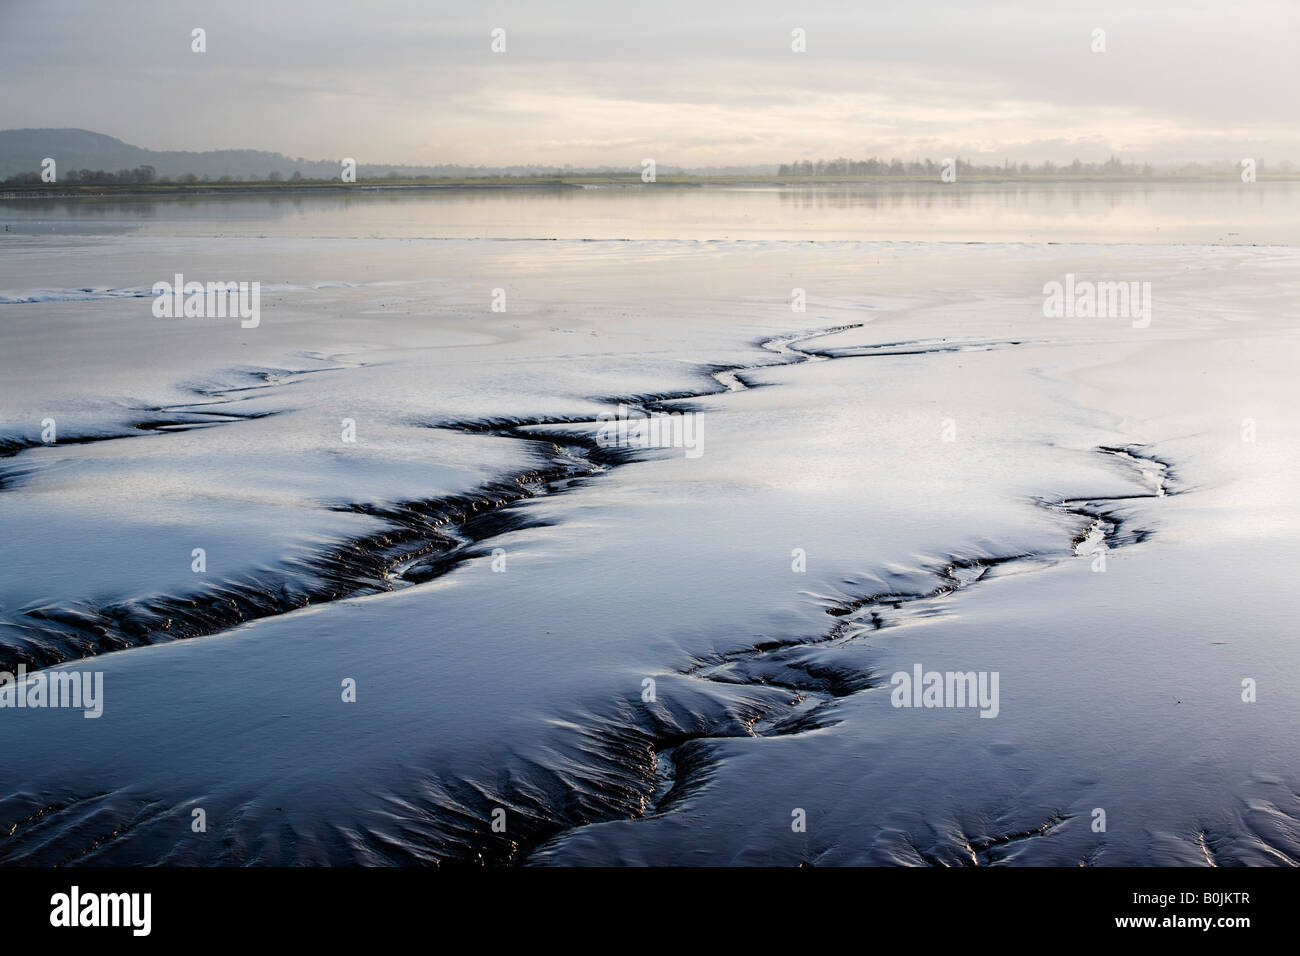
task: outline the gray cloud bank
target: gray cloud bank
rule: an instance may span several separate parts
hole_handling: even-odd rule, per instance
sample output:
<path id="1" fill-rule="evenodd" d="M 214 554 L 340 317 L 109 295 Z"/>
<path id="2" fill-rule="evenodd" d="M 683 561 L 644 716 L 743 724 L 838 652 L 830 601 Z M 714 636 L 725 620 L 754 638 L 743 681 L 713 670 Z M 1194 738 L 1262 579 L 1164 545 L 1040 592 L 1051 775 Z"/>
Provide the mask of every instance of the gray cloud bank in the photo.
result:
<path id="1" fill-rule="evenodd" d="M 432 3 L 407 0 L 276 2 L 246 0 L 108 3 L 93 0 L 7 0 L 0 9 L 0 126 L 92 128 L 153 149 L 258 148 L 318 159 L 353 156 L 363 163 L 636 166 L 644 156 L 678 166 L 753 165 L 827 156 L 965 156 L 975 160 L 1096 160 L 1116 152 L 1127 160 L 1162 162 L 1300 158 L 1299 4 L 1283 2 L 1040 3 L 1036 2 L 778 3 Z M 191 52 L 191 30 L 205 29 L 207 53 Z M 505 29 L 506 52 L 491 51 L 491 30 Z M 791 31 L 805 30 L 807 52 L 792 52 Z M 1093 53 L 1093 30 L 1105 30 L 1106 52 Z"/>

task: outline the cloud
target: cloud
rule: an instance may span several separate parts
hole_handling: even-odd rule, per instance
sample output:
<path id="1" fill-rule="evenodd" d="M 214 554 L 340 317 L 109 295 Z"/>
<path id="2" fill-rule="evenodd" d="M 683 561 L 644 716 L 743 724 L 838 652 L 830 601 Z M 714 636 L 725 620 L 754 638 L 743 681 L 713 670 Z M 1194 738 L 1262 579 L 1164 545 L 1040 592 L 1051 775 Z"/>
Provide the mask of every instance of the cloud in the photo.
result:
<path id="1" fill-rule="evenodd" d="M 673 165 L 753 164 L 827 155 L 949 155 L 1066 161 L 1083 145 L 1143 158 L 1213 159 L 1252 155 L 1299 157 L 1300 74 L 1292 46 L 1300 24 L 1300 6 L 1279 1 L 1036 4 L 1011 0 L 974 5 L 942 2 L 874 3 L 678 2 L 632 5 L 575 1 L 552 4 L 313 0 L 299 4 L 228 0 L 219 6 L 183 0 L 115 5 L 89 0 L 12 0 L 0 9 L 0 88 L 4 126 L 83 126 L 153 148 L 204 149 L 240 146 L 319 158 L 352 155 L 382 162 L 638 164 L 644 154 Z M 497 25 L 507 30 L 507 53 L 492 54 L 489 33 Z M 190 30 L 207 30 L 208 53 L 190 52 Z M 807 31 L 808 53 L 791 52 L 790 30 Z M 1106 53 L 1090 50 L 1093 29 L 1106 30 Z"/>

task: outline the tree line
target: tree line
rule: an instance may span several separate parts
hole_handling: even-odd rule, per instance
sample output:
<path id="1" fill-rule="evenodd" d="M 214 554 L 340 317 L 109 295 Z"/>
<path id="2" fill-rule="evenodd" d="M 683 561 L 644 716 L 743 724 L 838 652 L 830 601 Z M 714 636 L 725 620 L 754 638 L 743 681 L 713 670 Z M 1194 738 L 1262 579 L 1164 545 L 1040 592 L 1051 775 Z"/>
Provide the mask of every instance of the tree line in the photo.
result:
<path id="1" fill-rule="evenodd" d="M 949 163 L 957 177 L 986 176 L 994 177 L 1087 176 L 1126 178 L 1154 177 L 1163 175 L 1216 176 L 1241 172 L 1235 163 L 1192 163 L 1177 167 L 1156 167 L 1149 163 L 1124 162 L 1114 155 L 1103 162 L 1084 162 L 1076 158 L 1069 164 L 1057 164 L 1049 160 L 1037 165 L 1007 161 L 1000 165 L 992 164 L 978 165 L 960 157 L 950 160 L 909 160 L 872 158 L 854 161 L 844 157 L 783 163 L 776 167 L 778 177 L 837 177 L 902 176 L 938 178 Z M 255 182 L 323 183 L 338 180 L 304 176 L 297 170 L 287 177 L 274 169 L 264 177 L 222 175 L 218 177 L 188 173 L 173 177 L 159 177 L 151 164 L 115 172 L 88 169 L 60 171 L 57 184 L 88 185 L 193 184 Z M 4 185 L 40 185 L 43 181 L 40 171 L 18 173 L 0 181 Z M 433 177 L 407 177 L 393 169 L 385 175 L 366 178 L 391 180 L 437 178 Z M 591 175 L 594 171 L 556 170 L 551 175 Z M 1279 172 L 1290 173 L 1294 166 L 1289 161 L 1278 165 Z M 1256 160 L 1256 170 L 1263 172 L 1264 161 Z M 602 174 L 611 175 L 620 171 L 607 169 Z M 506 175 L 498 178 L 529 178 Z"/>
<path id="2" fill-rule="evenodd" d="M 70 170 L 58 173 L 57 182 L 61 184 L 145 184 L 158 181 L 154 167 L 147 165 L 143 165 L 130 169 L 123 169 L 115 173 L 102 170 Z M 25 172 L 8 177 L 3 181 L 5 185 L 32 184 L 40 184 L 43 180 L 40 172 Z"/>
<path id="3" fill-rule="evenodd" d="M 918 176 L 938 177 L 949 162 L 958 176 L 1028 176 L 1051 175 L 1141 177 L 1173 174 L 1188 175 L 1239 173 L 1240 167 L 1232 163 L 1187 164 L 1177 168 L 1159 168 L 1150 163 L 1124 162 L 1117 156 L 1112 156 L 1103 162 L 1084 162 L 1077 158 L 1067 164 L 1057 164 L 1049 160 L 1037 165 L 1006 160 L 1001 164 L 978 165 L 960 157 L 939 162 L 932 159 L 912 160 L 870 158 L 861 160 L 853 160 L 843 157 L 833 159 L 803 160 L 778 165 L 778 175 L 784 177 Z M 1263 161 L 1259 160 L 1256 169 L 1262 169 Z M 1285 163 L 1282 168 L 1286 170 L 1291 164 Z"/>

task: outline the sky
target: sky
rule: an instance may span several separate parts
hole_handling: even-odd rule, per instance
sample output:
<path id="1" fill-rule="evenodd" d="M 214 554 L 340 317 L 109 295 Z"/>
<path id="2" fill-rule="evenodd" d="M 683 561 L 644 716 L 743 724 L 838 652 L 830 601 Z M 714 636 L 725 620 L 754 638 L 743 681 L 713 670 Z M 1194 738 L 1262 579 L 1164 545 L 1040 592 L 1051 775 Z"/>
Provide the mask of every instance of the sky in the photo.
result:
<path id="1" fill-rule="evenodd" d="M 666 166 L 744 166 L 833 157 L 968 158 L 977 161 L 1097 161 L 1114 153 L 1133 161 L 1300 160 L 1300 0 L 1069 2 L 1022 0 L 799 2 L 707 0 L 500 2 L 449 3 L 424 0 L 0 0 L 0 128 L 78 126 L 154 149 L 260 148 L 309 159 L 355 158 L 361 163 L 609 166 L 639 168 L 644 157 Z M 191 51 L 193 29 L 206 31 L 206 53 Z M 505 30 L 505 52 L 492 52 L 492 30 Z M 805 30 L 806 52 L 792 50 L 795 29 Z M 1104 30 L 1105 53 L 1092 50 L 1097 29 Z"/>

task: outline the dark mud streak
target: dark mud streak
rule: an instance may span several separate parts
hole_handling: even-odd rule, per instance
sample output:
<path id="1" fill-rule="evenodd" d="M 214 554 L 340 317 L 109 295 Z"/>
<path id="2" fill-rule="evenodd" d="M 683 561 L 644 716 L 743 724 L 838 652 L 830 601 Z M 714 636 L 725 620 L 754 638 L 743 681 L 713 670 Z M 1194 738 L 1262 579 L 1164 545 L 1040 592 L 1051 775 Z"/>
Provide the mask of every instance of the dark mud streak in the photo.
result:
<path id="1" fill-rule="evenodd" d="M 382 532 L 356 539 L 301 562 L 183 595 L 159 595 L 105 605 L 45 606 L 26 610 L 21 626 L 29 636 L 0 644 L 0 668 L 11 671 L 21 662 L 30 670 L 126 648 L 213 634 L 251 620 L 273 616 L 314 604 L 390 590 L 401 585 L 431 580 L 479 553 L 473 544 L 528 525 L 529 519 L 508 509 L 524 500 L 573 488 L 576 480 L 623 460 L 616 450 L 597 449 L 593 441 L 584 458 L 566 457 L 562 465 L 531 470 L 486 485 L 473 494 L 385 505 L 337 504 L 332 510 L 379 517 L 391 525 Z M 554 442 L 520 434 L 519 438 L 558 455 L 561 448 Z M 401 580 L 390 580 L 389 573 L 400 564 L 412 564 Z M 589 440 L 576 434 L 563 439 L 577 448 Z"/>
<path id="2" fill-rule="evenodd" d="M 783 654 L 830 641 L 853 641 L 868 629 L 888 626 L 884 613 L 912 603 L 937 600 L 981 580 L 999 564 L 1043 556 L 1016 554 L 974 559 L 956 557 L 935 572 L 940 582 L 931 590 L 914 593 L 874 593 L 833 602 L 825 609 L 833 621 L 824 633 L 804 640 L 762 642 L 741 651 L 690 662 L 680 673 L 686 678 L 789 694 L 780 708 L 761 696 L 728 705 L 716 716 L 628 707 L 581 732 L 585 741 L 578 753 L 583 776 L 533 763 L 491 794 L 472 781 L 441 780 L 426 771 L 414 794 L 389 795 L 394 811 L 407 817 L 401 840 L 391 832 L 336 832 L 324 851 L 329 857 L 376 864 L 465 865 L 516 865 L 556 835 L 592 823 L 669 812 L 710 779 L 716 763 L 709 741 L 728 737 L 798 735 L 831 725 L 834 700 L 875 686 L 873 675 L 783 658 Z M 527 430 L 543 426 L 592 426 L 594 421 L 570 418 L 492 419 L 426 423 L 430 426 L 523 440 L 545 454 L 551 464 L 491 483 L 473 494 L 384 505 L 338 504 L 336 510 L 381 517 L 393 526 L 278 572 L 274 586 L 252 577 L 185 596 L 161 596 L 100 607 L 50 607 L 31 610 L 33 642 L 0 647 L 0 669 L 23 661 L 33 668 L 136 645 L 216 633 L 246 621 L 281 614 L 305 606 L 427 581 L 482 553 L 476 546 L 503 533 L 536 523 L 514 507 L 531 498 L 566 492 L 599 474 L 639 457 L 633 451 L 600 447 L 586 430 L 540 436 Z M 717 389 L 602 398 L 650 412 L 682 411 L 690 400 L 751 387 L 741 374 L 775 365 L 902 353 L 821 351 L 797 344 L 859 326 L 848 325 L 771 339 L 757 344 L 783 360 L 744 366 L 711 366 Z M 151 801 L 123 799 L 96 812 L 103 836 L 72 858 L 98 856 L 124 833 L 158 813 Z M 1107 522 L 1105 542 L 1112 547 L 1140 541 L 1145 533 L 1120 534 L 1121 522 L 1096 499 L 1038 503 L 1075 518 Z M 231 832 L 214 861 L 296 862 L 285 845 L 249 847 Z M 69 811 L 55 804 L 9 829 L 24 844 L 41 843 Z M 493 806 L 509 807 L 511 834 L 491 834 L 483 824 Z M 179 416 L 153 419 L 139 427 L 170 430 L 213 423 Z M 1168 478 L 1169 466 L 1131 447 L 1098 450 L 1160 467 Z M 671 760 L 674 779 L 665 793 L 654 793 L 660 760 Z M 1002 843 L 1040 833 L 1033 831 L 988 841 L 971 851 L 988 855 Z M 0 855 L 10 860 L 27 857 L 25 847 L 11 844 Z M 956 346 L 944 344 L 914 351 L 952 351 Z"/>
<path id="3" fill-rule="evenodd" d="M 273 412 L 242 414 L 223 412 L 182 411 L 182 406 L 169 407 L 155 406 L 139 410 L 159 416 L 134 423 L 129 427 L 139 432 L 156 433 L 171 433 L 272 416 Z M 60 437 L 54 442 L 48 443 L 27 439 L 0 437 L 0 458 L 13 458 L 26 451 L 37 448 L 85 445 L 136 437 L 132 430 L 119 433 Z M 4 487 L 7 477 L 12 476 L 17 469 L 12 467 L 0 472 L 0 487 Z"/>
<path id="4" fill-rule="evenodd" d="M 113 433 L 64 436 L 50 443 L 23 438 L 0 435 L 0 458 L 11 458 L 34 448 L 81 445 L 137 437 L 137 432 L 156 434 L 178 432 L 269 417 L 277 412 L 239 413 L 230 411 L 212 412 L 200 410 L 203 405 L 228 407 L 231 401 L 228 396 L 291 385 L 293 381 L 279 382 L 279 378 L 295 378 L 319 372 L 342 370 L 349 367 L 364 367 L 364 362 L 351 366 L 338 366 L 301 370 L 254 368 L 240 370 L 245 374 L 262 380 L 260 384 L 222 388 L 212 388 L 196 385 L 187 387 L 190 391 L 215 401 L 161 406 L 144 406 L 137 410 L 157 417 L 143 419 L 130 425 L 128 430 Z M 12 475 L 14 470 L 0 471 L 0 489 L 4 488 L 7 475 Z M 242 402 L 252 395 L 232 400 Z"/>
<path id="5" fill-rule="evenodd" d="M 956 340 L 941 339 L 907 340 L 898 342 L 833 348 L 821 350 L 802 350 L 806 353 L 828 359 L 862 357 L 891 357 L 925 355 L 943 353 L 979 351 L 992 351 L 1009 347 L 1048 344 L 1041 341 L 1013 340 L 994 340 L 978 342 Z"/>
<path id="6" fill-rule="evenodd" d="M 1212 838 L 1208 830 L 1202 829 L 1196 835 L 1196 843 L 1204 858 L 1207 866 L 1212 867 L 1218 867 L 1217 853 L 1215 846 L 1216 841 Z"/>
<path id="7" fill-rule="evenodd" d="M 294 568 L 277 570 L 281 578 L 273 587 L 253 577 L 193 594 L 122 602 L 106 607 L 48 607 L 29 610 L 33 642 L 0 648 L 0 667 L 24 660 L 35 668 L 126 647 L 215 633 L 248 620 L 277 615 L 304 606 L 429 580 L 479 553 L 473 546 L 531 521 L 510 508 L 531 498 L 568 491 L 588 478 L 639 457 L 634 450 L 600 447 L 587 431 L 540 436 L 527 431 L 540 426 L 597 425 L 597 421 L 574 418 L 495 419 L 426 423 L 430 426 L 512 438 L 549 451 L 551 465 L 511 476 L 468 495 L 384 505 L 340 504 L 336 509 L 384 518 L 395 527 L 380 534 L 360 538 Z M 657 752 L 666 740 L 686 751 L 695 738 L 750 734 L 763 709 L 743 701 L 710 718 L 690 713 L 652 715 L 625 713 L 582 732 L 590 737 L 581 754 L 584 777 L 531 763 L 526 778 L 493 795 L 474 782 L 426 778 L 419 795 L 389 795 L 396 812 L 416 812 L 421 826 L 406 844 L 386 832 L 336 833 L 328 858 L 380 864 L 507 865 L 520 862 L 527 851 L 562 831 L 593 821 L 641 815 L 648 800 L 644 781 L 653 779 Z M 59 832 L 82 829 L 82 809 L 53 807 L 31 827 L 30 802 L 19 793 L 0 800 L 0 809 L 26 818 L 9 829 L 16 840 L 0 852 L 11 863 L 63 852 Z M 645 412 L 684 411 L 688 401 L 728 391 L 724 376 L 784 363 L 779 362 L 708 367 L 717 388 L 598 398 L 607 405 L 624 404 Z M 97 856 L 141 822 L 141 800 L 119 793 L 95 803 L 94 824 L 107 834 L 86 851 Z M 215 861 L 298 862 L 262 841 L 257 851 L 232 835 Z M 792 363 L 811 359 L 787 345 L 856 326 L 840 326 L 754 343 Z M 484 833 L 486 810 L 494 806 L 510 807 L 512 835 Z M 702 779 L 685 753 L 682 759 L 693 781 Z M 400 566 L 399 579 L 388 578 Z"/>
<path id="8" fill-rule="evenodd" d="M 103 605 L 47 605 L 11 615 L 10 624 L 17 633 L 0 638 L 0 670 L 13 671 L 22 663 L 29 671 L 132 647 L 214 634 L 240 624 L 339 599 L 377 593 L 431 580 L 483 553 L 474 546 L 501 534 L 537 524 L 512 507 L 530 499 L 572 490 L 584 480 L 637 458 L 634 450 L 602 447 L 584 431 L 540 436 L 526 430 L 537 426 L 596 425 L 592 419 L 557 417 L 427 422 L 428 427 L 494 435 L 528 443 L 549 464 L 490 482 L 471 494 L 386 504 L 339 503 L 332 510 L 378 517 L 391 524 L 385 531 L 348 541 L 319 555 L 285 567 L 254 570 L 244 577 L 184 594 L 146 596 Z M 757 369 L 776 362 L 744 366 L 708 366 L 718 389 L 609 396 L 595 400 L 613 408 L 621 404 L 645 413 L 688 410 L 687 401 L 717 394 L 726 387 L 717 376 Z M 192 405 L 147 408 L 155 416 L 134 426 L 142 432 L 164 433 L 250 420 L 275 414 L 192 411 Z M 337 369 L 332 367 L 312 370 L 247 369 L 246 374 L 261 380 L 257 385 L 215 389 L 191 386 L 195 393 L 215 398 L 276 387 L 278 379 Z M 757 343 L 759 347 L 784 353 L 786 343 L 854 327 L 841 326 Z M 0 456 L 14 456 L 43 443 L 0 437 Z M 127 438 L 127 434 L 62 438 L 56 444 L 71 445 Z M 30 465 L 0 470 L 0 489 L 30 472 Z"/>
<path id="9" fill-rule="evenodd" d="M 788 706 L 789 712 L 784 718 L 768 711 L 750 724 L 749 736 L 798 735 L 832 726 L 834 700 L 877 686 L 871 674 L 821 669 L 801 661 L 779 659 L 784 652 L 835 642 L 850 643 L 866 633 L 889 626 L 882 613 L 888 609 L 899 610 L 908 604 L 938 600 L 986 579 L 989 572 L 1001 565 L 1030 560 L 1063 560 L 1065 556 L 1019 553 L 979 558 L 955 558 L 934 572 L 941 583 L 924 592 L 880 592 L 840 601 L 826 608 L 826 613 L 837 620 L 822 634 L 801 640 L 763 641 L 750 647 L 692 661 L 678 672 L 687 677 L 730 685 L 752 684 L 785 688 L 799 694 Z M 1108 550 L 1141 543 L 1152 533 L 1145 529 L 1132 529 L 1104 503 L 1119 500 L 1152 499 L 1175 494 L 1171 465 L 1133 445 L 1097 447 L 1099 453 L 1114 456 L 1140 469 L 1142 465 L 1154 466 L 1155 489 L 1147 494 L 1052 501 L 1040 499 L 1035 503 L 1064 515 L 1084 519 L 1086 527 L 1072 537 L 1070 546 L 1073 553 L 1094 528 L 1101 531 L 1101 544 Z M 647 802 L 639 817 L 668 813 L 704 784 L 717 765 L 707 746 L 707 740 L 738 736 L 733 733 L 705 733 L 690 735 L 689 761 L 682 760 L 683 740 L 672 736 L 661 737 L 650 744 L 656 767 L 665 754 L 674 766 L 671 785 L 667 792 Z M 1028 839 L 1055 833 L 1070 817 L 1058 812 L 1034 829 L 976 841 L 965 839 L 962 845 L 972 866 L 999 862 L 1002 848 Z M 950 862 L 911 844 L 919 859 L 927 865 L 946 866 Z M 755 664 L 772 663 L 785 672 L 779 679 Z M 849 619 L 869 610 L 868 620 Z M 1210 852 L 1203 839 L 1199 842 L 1209 858 Z"/>
<path id="10" fill-rule="evenodd" d="M 987 837 L 981 840 L 966 840 L 972 854 L 972 864 L 976 866 L 995 864 L 1005 858 L 998 852 L 1021 842 L 1051 834 L 1063 826 L 1070 816 L 1057 810 L 1038 827 L 994 837 Z"/>

